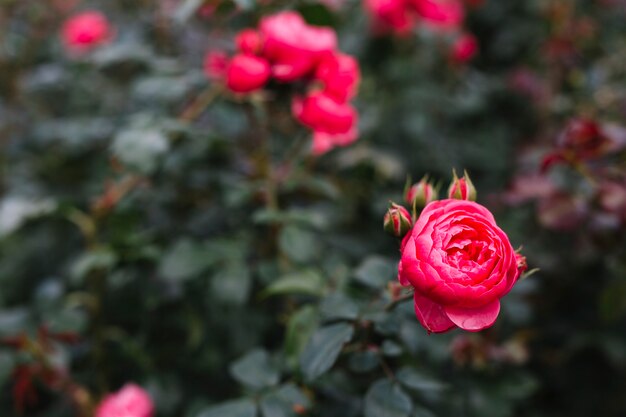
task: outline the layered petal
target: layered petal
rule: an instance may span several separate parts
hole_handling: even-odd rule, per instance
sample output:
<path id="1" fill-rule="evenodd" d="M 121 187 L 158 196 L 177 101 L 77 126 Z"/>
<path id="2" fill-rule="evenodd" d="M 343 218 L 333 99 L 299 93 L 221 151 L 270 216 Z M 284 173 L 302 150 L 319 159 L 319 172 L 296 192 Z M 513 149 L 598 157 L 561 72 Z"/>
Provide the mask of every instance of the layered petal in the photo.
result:
<path id="1" fill-rule="evenodd" d="M 447 316 L 455 325 L 465 330 L 474 332 L 479 331 L 492 326 L 497 318 L 500 311 L 500 304 L 499 300 L 497 300 L 478 308 L 444 307 L 444 309 Z"/>
<path id="2" fill-rule="evenodd" d="M 444 307 L 431 301 L 431 300 L 415 291 L 414 296 L 414 304 L 416 316 L 423 327 L 427 329 L 429 333 L 440 333 L 445 332 L 457 326 L 447 315 L 444 309 Z"/>

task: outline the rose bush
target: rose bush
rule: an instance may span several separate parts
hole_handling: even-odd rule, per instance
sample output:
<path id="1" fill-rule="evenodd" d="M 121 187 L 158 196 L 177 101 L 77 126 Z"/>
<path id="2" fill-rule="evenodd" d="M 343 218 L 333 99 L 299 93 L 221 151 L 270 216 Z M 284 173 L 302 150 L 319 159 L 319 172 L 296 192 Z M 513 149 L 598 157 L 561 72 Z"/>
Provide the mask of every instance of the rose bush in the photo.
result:
<path id="1" fill-rule="evenodd" d="M 204 0 L 64 0 L 32 1 L 4 0 L 0 9 L 0 412 L 1 417 L 93 417 L 96 411 L 152 413 L 152 417 L 426 417 L 553 417 L 624 416 L 626 408 L 626 252 L 626 170 L 624 166 L 624 10 L 619 1 L 364 1 L 322 0 L 290 3 Z M 88 10 L 107 18 L 68 31 L 90 44 L 79 51 L 65 42 L 64 33 L 72 20 Z M 403 252 L 409 266 L 406 287 L 398 281 L 399 238 L 416 224 L 416 238 L 406 239 Z M 511 250 L 499 229 L 525 253 L 513 255 L 519 275 L 540 269 L 528 279 L 517 278 L 508 292 Z M 472 184 L 460 177 L 452 190 L 438 180 L 453 169 L 472 172 Z M 390 201 L 403 201 L 384 222 L 394 237 L 382 235 L 381 221 Z M 428 332 L 416 317 L 415 294 L 418 313 L 430 328 L 454 326 L 444 333 Z M 480 202 L 498 221 L 476 208 L 471 185 L 479 190 Z M 463 210 L 450 210 L 434 200 L 452 197 Z M 495 325 L 475 332 L 493 320 L 497 301 L 500 307 Z"/>

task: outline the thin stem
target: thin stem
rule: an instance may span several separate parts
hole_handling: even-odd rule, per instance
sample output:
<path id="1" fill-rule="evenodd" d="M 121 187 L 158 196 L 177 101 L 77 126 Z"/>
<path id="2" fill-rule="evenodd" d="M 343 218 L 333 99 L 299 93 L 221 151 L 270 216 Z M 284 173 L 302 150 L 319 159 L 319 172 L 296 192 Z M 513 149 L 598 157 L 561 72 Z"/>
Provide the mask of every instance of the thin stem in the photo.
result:
<path id="1" fill-rule="evenodd" d="M 411 293 L 409 294 L 405 294 L 393 300 L 388 304 L 385 306 L 384 310 L 386 311 L 390 311 L 394 309 L 397 305 L 405 301 L 409 300 L 413 298 L 413 294 Z"/>
<path id="2" fill-rule="evenodd" d="M 222 87 L 216 84 L 211 86 L 198 95 L 194 100 L 181 114 L 178 119 L 184 122 L 193 122 L 222 92 Z"/>

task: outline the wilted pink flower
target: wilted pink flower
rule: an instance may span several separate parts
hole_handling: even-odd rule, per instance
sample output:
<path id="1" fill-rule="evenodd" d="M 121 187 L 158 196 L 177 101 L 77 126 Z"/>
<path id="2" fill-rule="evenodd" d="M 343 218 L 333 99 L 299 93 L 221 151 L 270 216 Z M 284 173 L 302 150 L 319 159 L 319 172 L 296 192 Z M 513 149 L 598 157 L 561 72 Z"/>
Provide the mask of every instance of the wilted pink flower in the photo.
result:
<path id="1" fill-rule="evenodd" d="M 113 31 L 105 15 L 98 11 L 87 11 L 75 15 L 68 19 L 64 24 L 61 31 L 62 40 L 67 50 L 73 53 L 83 53 L 111 40 L 113 36 Z"/>
<path id="2" fill-rule="evenodd" d="M 478 43 L 476 38 L 472 35 L 466 33 L 457 38 L 454 42 L 452 46 L 451 57 L 454 62 L 462 64 L 467 62 L 471 60 L 477 54 L 478 50 Z"/>
<path id="3" fill-rule="evenodd" d="M 310 74 L 314 71 L 323 54 L 335 50 L 337 46 L 337 38 L 333 29 L 308 25 L 298 13 L 290 11 L 286 11 L 273 15 L 264 17 L 259 24 L 259 30 L 264 40 L 263 55 L 271 62 L 272 74 L 278 81 L 293 81 Z"/>
<path id="4" fill-rule="evenodd" d="M 296 98 L 293 103 L 293 113 L 297 120 L 314 131 L 313 143 L 313 153 L 317 155 L 324 153 L 336 146 L 345 146 L 353 142 L 357 137 L 357 125 L 358 117 L 356 111 L 350 104 L 338 101 L 333 97 L 323 92 L 314 92 L 303 98 Z"/>
<path id="5" fill-rule="evenodd" d="M 270 67 L 268 62 L 263 58 L 255 56 L 239 54 L 235 56 L 230 60 L 226 73 L 226 84 L 227 88 L 236 93 L 248 93 L 254 91 L 263 87 L 270 77 Z"/>
<path id="6" fill-rule="evenodd" d="M 221 80 L 225 78 L 229 62 L 228 55 L 224 51 L 218 50 L 212 50 L 207 53 L 204 60 L 204 72 L 207 77 L 212 80 Z"/>
<path id="7" fill-rule="evenodd" d="M 134 384 L 127 384 L 117 392 L 110 394 L 104 398 L 98 406 L 95 413 L 95 417 L 152 417 L 154 413 L 154 406 L 151 398 L 147 392 L 140 387 Z"/>
<path id="8" fill-rule="evenodd" d="M 498 227 L 492 214 L 484 207 L 472 201 L 447 199 L 435 201 L 425 207 L 412 229 L 402 242 L 398 277 L 401 284 L 413 286 L 415 310 L 418 320 L 430 332 L 444 332 L 456 326 L 469 331 L 478 331 L 493 325 L 500 311 L 500 298 L 508 293 L 519 277 L 518 258 L 505 232 Z"/>
<path id="9" fill-rule="evenodd" d="M 455 30 L 459 28 L 463 22 L 465 16 L 463 5 L 459 0 L 411 0 L 413 1 L 418 14 L 426 25 L 432 29 L 445 30 Z"/>
<path id="10" fill-rule="evenodd" d="M 568 231 L 579 227 L 589 214 L 589 208 L 586 201 L 581 198 L 564 193 L 556 193 L 548 197 L 541 199 L 537 207 L 538 218 L 540 222 L 545 228 L 562 231 Z"/>
<path id="11" fill-rule="evenodd" d="M 358 62 L 351 56 L 336 52 L 332 52 L 324 55 L 319 64 L 315 74 L 315 78 L 324 84 L 324 92 L 334 97 L 339 101 L 345 101 L 351 98 L 355 95 L 360 79 L 360 72 Z"/>

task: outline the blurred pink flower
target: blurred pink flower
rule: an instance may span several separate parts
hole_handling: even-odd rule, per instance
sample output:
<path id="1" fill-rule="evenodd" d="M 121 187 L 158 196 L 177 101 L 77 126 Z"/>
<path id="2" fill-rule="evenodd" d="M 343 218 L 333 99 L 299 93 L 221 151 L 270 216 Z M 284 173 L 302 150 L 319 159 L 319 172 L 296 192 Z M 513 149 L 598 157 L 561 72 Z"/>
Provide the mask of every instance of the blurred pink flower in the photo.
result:
<path id="1" fill-rule="evenodd" d="M 348 103 L 338 101 L 333 97 L 323 92 L 314 92 L 303 98 L 299 98 L 294 99 L 292 108 L 294 116 L 298 121 L 313 130 L 314 134 L 313 141 L 313 153 L 317 155 L 324 153 L 336 146 L 345 146 L 353 142 L 357 137 L 357 126 L 358 116 L 355 109 Z"/>
<path id="2" fill-rule="evenodd" d="M 263 42 L 259 32 L 253 29 L 245 29 L 238 33 L 235 39 L 235 42 L 239 51 L 245 54 L 249 54 L 256 55 L 262 51 L 263 47 Z"/>
<path id="3" fill-rule="evenodd" d="M 75 15 L 68 19 L 63 25 L 61 32 L 61 37 L 64 45 L 69 52 L 74 53 L 81 53 L 86 52 L 100 45 L 109 41 L 113 38 L 113 31 L 105 15 L 98 11 L 87 11 Z"/>
<path id="4" fill-rule="evenodd" d="M 465 33 L 458 37 L 454 42 L 452 46 L 451 57 L 454 62 L 461 64 L 465 63 L 473 59 L 478 51 L 478 43 L 476 37 L 469 33 Z"/>
<path id="5" fill-rule="evenodd" d="M 229 62 L 228 55 L 224 51 L 218 50 L 212 50 L 207 53 L 205 57 L 203 66 L 204 72 L 207 77 L 212 80 L 221 80 L 225 78 Z"/>
<path id="6" fill-rule="evenodd" d="M 234 56 L 230 61 L 226 73 L 226 84 L 227 88 L 236 93 L 248 93 L 259 89 L 264 86 L 269 79 L 270 75 L 270 64 L 263 58 L 250 55 L 239 54 Z"/>
<path id="7" fill-rule="evenodd" d="M 298 13 L 290 11 L 280 12 L 280 13 L 262 18 L 259 29 L 264 41 L 263 55 L 270 61 L 272 68 L 272 74 L 278 81 L 292 81 L 308 75 L 313 72 L 323 54 L 335 50 L 337 46 L 337 40 L 335 32 L 330 28 L 319 27 L 308 25 Z"/>
<path id="8" fill-rule="evenodd" d="M 463 4 L 458 0 L 412 0 L 419 16 L 424 24 L 430 28 L 437 30 L 455 30 L 459 29 L 463 22 L 465 15 Z"/>
<path id="9" fill-rule="evenodd" d="M 345 101 L 353 97 L 356 93 L 360 79 L 360 75 L 359 64 L 352 56 L 336 52 L 325 54 L 320 62 L 315 73 L 315 79 L 321 81 L 324 85 L 324 92 L 334 97 L 340 101 Z"/>
<path id="10" fill-rule="evenodd" d="M 389 32 L 393 32 L 399 35 L 406 34 L 415 26 L 416 20 L 414 15 L 407 0 L 365 0 L 364 4 L 366 9 L 373 19 L 376 31 L 382 33 Z"/>
<path id="11" fill-rule="evenodd" d="M 95 417 L 152 417 L 154 413 L 154 406 L 151 398 L 147 392 L 140 387 L 134 384 L 127 384 L 117 392 L 110 394 L 104 398 L 98 406 L 95 413 Z"/>

